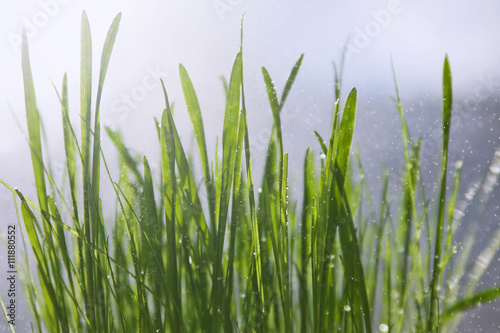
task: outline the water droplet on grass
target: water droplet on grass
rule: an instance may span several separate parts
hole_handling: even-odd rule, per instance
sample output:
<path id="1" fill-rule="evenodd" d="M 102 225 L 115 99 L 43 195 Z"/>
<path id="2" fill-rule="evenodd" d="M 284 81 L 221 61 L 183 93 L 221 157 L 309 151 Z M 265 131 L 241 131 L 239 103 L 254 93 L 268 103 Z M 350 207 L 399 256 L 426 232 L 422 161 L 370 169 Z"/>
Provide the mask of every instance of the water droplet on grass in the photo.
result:
<path id="1" fill-rule="evenodd" d="M 387 325 L 383 323 L 382 322 L 379 326 L 379 331 L 383 333 L 385 333 L 389 331 L 389 329 Z"/>
<path id="2" fill-rule="evenodd" d="M 346 312 L 350 312 L 351 311 L 351 307 L 349 305 L 345 305 L 344 307 L 344 311 Z"/>

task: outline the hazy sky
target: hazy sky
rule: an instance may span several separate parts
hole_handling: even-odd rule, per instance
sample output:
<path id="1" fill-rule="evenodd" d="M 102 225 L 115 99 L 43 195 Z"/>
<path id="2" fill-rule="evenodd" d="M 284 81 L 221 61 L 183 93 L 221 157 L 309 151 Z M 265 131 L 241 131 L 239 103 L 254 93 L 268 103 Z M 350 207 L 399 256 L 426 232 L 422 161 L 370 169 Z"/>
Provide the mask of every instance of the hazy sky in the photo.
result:
<path id="1" fill-rule="evenodd" d="M 114 16 L 120 11 L 124 14 L 111 60 L 102 103 L 102 120 L 111 126 L 137 133 L 151 128 L 151 117 L 161 114 L 162 96 L 156 77 L 163 76 L 172 100 L 178 104 L 180 124 L 188 125 L 189 121 L 181 111 L 183 102 L 178 77 L 178 63 L 184 63 L 193 80 L 207 121 L 216 127 L 223 108 L 223 96 L 219 78 L 220 74 L 229 75 L 232 62 L 239 46 L 239 29 L 241 16 L 245 12 L 245 73 L 250 96 L 256 108 L 249 116 L 251 125 L 263 118 L 270 120 L 260 67 L 265 64 L 280 90 L 292 65 L 302 52 L 307 54 L 293 96 L 302 101 L 309 100 L 315 105 L 331 105 L 332 60 L 339 61 L 342 48 L 349 37 L 345 76 L 345 94 L 353 86 L 357 86 L 361 99 L 391 96 L 394 92 L 390 61 L 393 56 L 403 96 L 440 92 L 441 71 L 444 55 L 448 53 L 451 61 L 456 92 L 474 88 L 479 77 L 498 72 L 500 65 L 500 22 L 497 18 L 500 11 L 499 1 L 319 1 L 276 1 L 270 2 L 239 0 L 187 1 L 108 1 L 42 0 L 12 2 L 0 12 L 0 72 L 3 79 L 0 83 L 0 154 L 13 153 L 25 148 L 21 133 L 14 119 L 16 116 L 24 129 L 24 106 L 19 47 L 22 25 L 26 25 L 30 39 L 31 58 L 39 107 L 46 122 L 59 121 L 58 103 L 50 79 L 59 87 L 64 71 L 69 73 L 71 115 L 78 116 L 79 40 L 81 11 L 86 9 L 91 25 L 93 41 L 95 80 L 97 76 L 100 53 L 106 32 Z M 303 113 L 314 110 L 298 110 Z"/>
<path id="2" fill-rule="evenodd" d="M 214 151 L 215 136 L 220 133 L 224 104 L 220 75 L 229 76 L 233 60 L 239 49 L 241 16 L 245 14 L 244 62 L 250 132 L 257 157 L 264 146 L 272 121 L 260 67 L 266 66 L 280 91 L 292 66 L 301 54 L 305 53 L 303 66 L 284 110 L 286 121 L 286 148 L 297 155 L 290 159 L 300 161 L 306 146 L 315 144 L 313 129 L 325 134 L 329 131 L 333 100 L 333 60 L 338 62 L 348 39 L 344 79 L 344 96 L 352 87 L 357 86 L 360 106 L 356 136 L 363 152 L 381 149 L 392 152 L 391 142 L 400 142 L 397 115 L 389 99 L 394 95 L 391 56 L 394 61 L 404 105 L 410 109 L 425 109 L 413 117 L 421 123 L 417 133 L 433 130 L 439 117 L 439 105 L 442 65 L 446 52 L 450 58 L 457 104 L 473 104 L 495 95 L 500 87 L 500 19 L 500 1 L 413 1 L 395 0 L 373 1 L 279 1 L 268 2 L 241 0 L 181 1 L 108 1 L 40 0 L 11 2 L 0 14 L 0 159 L 0 177 L 19 185 L 31 176 L 28 168 L 18 172 L 17 166 L 26 162 L 29 155 L 24 135 L 25 125 L 23 91 L 19 49 L 22 26 L 27 27 L 38 106 L 47 127 L 49 146 L 56 164 L 63 164 L 59 103 L 50 80 L 60 89 L 63 73 L 69 72 L 70 114 L 76 124 L 79 112 L 79 62 L 81 13 L 86 10 L 91 25 L 94 61 L 94 88 L 97 82 L 101 49 L 109 26 L 118 12 L 123 14 L 105 85 L 101 108 L 101 123 L 123 130 L 131 147 L 150 156 L 158 153 L 152 117 L 159 117 L 163 108 L 163 97 L 157 78 L 164 78 L 171 101 L 176 103 L 176 120 L 187 143 L 191 138 L 191 127 L 185 108 L 178 75 L 178 64 L 182 62 L 188 70 L 197 91 L 207 128 L 209 150 Z M 492 129 L 497 145 L 500 131 L 498 115 L 491 110 L 484 113 L 466 113 L 461 121 L 474 119 Z M 435 111 L 426 109 L 431 102 L 437 102 Z M 114 150 L 108 145 L 105 152 Z"/>

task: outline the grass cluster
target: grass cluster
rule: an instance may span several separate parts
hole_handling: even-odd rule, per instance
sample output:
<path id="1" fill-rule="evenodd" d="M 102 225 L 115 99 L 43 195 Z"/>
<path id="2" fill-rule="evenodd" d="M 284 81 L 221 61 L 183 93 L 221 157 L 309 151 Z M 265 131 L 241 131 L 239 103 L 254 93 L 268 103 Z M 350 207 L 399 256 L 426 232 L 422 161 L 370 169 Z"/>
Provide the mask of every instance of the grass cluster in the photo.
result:
<path id="1" fill-rule="evenodd" d="M 41 120 L 38 113 L 26 35 L 23 39 L 22 60 L 29 142 L 37 192 L 37 203 L 4 182 L 19 202 L 22 219 L 36 264 L 36 273 L 25 282 L 25 294 L 32 311 L 33 330 L 53 332 L 351 332 L 394 331 L 438 332 L 455 329 L 463 311 L 500 296 L 500 288 L 477 291 L 475 287 L 496 252 L 496 237 L 481 253 L 481 265 L 466 267 L 473 238 L 468 239 L 460 252 L 452 241 L 462 215 L 456 206 L 461 168 L 455 170 L 452 188 L 448 189 L 450 171 L 447 160 L 452 104 L 452 82 L 449 61 L 445 58 L 443 74 L 443 134 L 440 188 L 427 198 L 420 168 L 421 140 L 413 140 L 406 124 L 398 91 L 394 102 L 401 119 L 405 164 L 397 200 L 389 200 L 389 174 L 384 174 L 381 194 L 374 199 L 366 182 L 360 156 L 355 161 L 351 149 L 356 115 L 357 91 L 353 88 L 344 103 L 340 101 L 340 75 L 336 72 L 336 98 L 331 131 L 326 141 L 317 132 L 318 148 L 305 151 L 303 173 L 304 188 L 302 200 L 289 197 L 288 154 L 284 151 L 280 113 L 301 67 L 303 56 L 294 64 L 280 96 L 268 71 L 261 68 L 275 124 L 267 149 L 263 178 L 254 183 L 247 120 L 243 74 L 243 47 L 237 55 L 226 90 L 226 101 L 221 150 L 218 144 L 214 158 L 208 156 L 202 113 L 193 84 L 185 68 L 179 65 L 180 79 L 197 144 L 200 164 L 195 166 L 193 156 L 185 150 L 176 128 L 166 90 L 164 86 L 165 106 L 160 120 L 155 120 L 161 158 L 161 175 L 152 174 L 146 157 L 138 158 L 127 149 L 120 133 L 104 128 L 119 152 L 120 178 L 113 179 L 101 148 L 100 102 L 107 69 L 120 20 L 120 15 L 113 21 L 103 48 L 96 99 L 92 98 L 92 51 L 89 25 L 85 12 L 82 17 L 81 50 L 81 116 L 79 136 L 69 119 L 67 79 L 65 75 L 60 95 L 66 159 L 65 184 L 57 185 L 42 150 Z M 116 195 L 116 212 L 114 220 L 104 220 L 100 186 L 107 177 Z"/>

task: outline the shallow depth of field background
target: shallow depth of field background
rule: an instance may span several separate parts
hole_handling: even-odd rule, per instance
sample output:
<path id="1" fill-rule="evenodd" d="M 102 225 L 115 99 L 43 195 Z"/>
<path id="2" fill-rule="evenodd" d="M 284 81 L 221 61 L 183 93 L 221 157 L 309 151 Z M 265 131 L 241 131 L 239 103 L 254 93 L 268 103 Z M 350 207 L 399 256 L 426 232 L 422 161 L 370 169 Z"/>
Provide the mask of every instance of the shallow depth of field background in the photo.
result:
<path id="1" fill-rule="evenodd" d="M 463 160 L 464 166 L 460 200 L 464 200 L 467 187 L 485 175 L 495 151 L 500 145 L 500 20 L 500 3 L 496 1 L 429 1 L 381 0 L 373 1 L 276 1 L 271 4 L 246 0 L 170 1 L 139 1 L 23 0 L 3 5 L 0 17 L 0 178 L 17 187 L 28 197 L 36 199 L 26 134 L 22 78 L 20 60 L 20 36 L 23 24 L 27 26 L 38 107 L 45 123 L 52 168 L 61 170 L 64 163 L 60 106 L 50 80 L 60 89 L 63 73 L 68 71 L 70 114 L 75 125 L 79 120 L 79 65 L 81 12 L 86 9 L 92 30 L 95 85 L 97 81 L 102 44 L 112 19 L 120 11 L 123 15 L 106 80 L 101 109 L 101 122 L 124 133 L 126 143 L 138 153 L 148 155 L 154 173 L 158 171 L 159 153 L 152 117 L 160 117 L 164 102 L 158 78 L 164 79 L 170 98 L 175 104 L 175 118 L 185 143 L 196 148 L 178 77 L 178 65 L 181 61 L 188 71 L 198 94 L 204 118 L 209 150 L 213 157 L 216 136 L 221 133 L 224 105 L 224 97 L 219 75 L 229 76 L 233 60 L 240 46 L 240 18 L 245 13 L 244 70 L 250 137 L 258 180 L 272 123 L 272 119 L 260 67 L 266 66 L 280 91 L 283 87 L 288 73 L 300 54 L 305 53 L 303 65 L 283 111 L 285 150 L 290 153 L 290 180 L 299 188 L 293 192 L 300 200 L 300 178 L 303 155 L 308 145 L 318 149 L 313 129 L 325 135 L 330 131 L 333 106 L 333 59 L 338 63 L 347 40 L 343 96 L 355 85 L 358 90 L 358 115 L 355 136 L 373 193 L 377 194 L 383 169 L 390 168 L 392 187 L 396 185 L 404 156 L 401 148 L 400 121 L 391 99 L 395 94 L 391 65 L 393 59 L 406 118 L 412 135 L 425 137 L 422 155 L 424 175 L 431 189 L 439 174 L 434 172 L 439 162 L 441 121 L 441 80 L 444 57 L 448 52 L 453 75 L 454 107 L 450 149 L 450 163 Z M 464 332 L 495 332 L 500 328 L 499 302 L 468 312 L 460 329 Z M 478 245 L 484 244 L 500 223 L 499 192 L 496 188 L 492 203 L 485 208 Z M 3 186 L 0 190 L 0 234 L 6 234 L 8 224 L 17 223 L 11 194 Z M 498 257 L 483 284 L 491 286 L 500 282 Z M 29 316 L 26 309 L 17 308 L 19 333 L 29 329 Z M 0 292 L 4 295 L 4 273 L 7 261 L 4 247 L 0 248 Z M 109 161 L 114 161 L 115 151 L 106 138 L 102 147 Z M 458 234 L 459 238 L 478 222 L 470 217 Z M 103 198 L 104 205 L 114 203 L 113 194 Z M 0 318 L 0 329 L 6 323 Z M 18 231 L 18 252 L 21 245 Z"/>

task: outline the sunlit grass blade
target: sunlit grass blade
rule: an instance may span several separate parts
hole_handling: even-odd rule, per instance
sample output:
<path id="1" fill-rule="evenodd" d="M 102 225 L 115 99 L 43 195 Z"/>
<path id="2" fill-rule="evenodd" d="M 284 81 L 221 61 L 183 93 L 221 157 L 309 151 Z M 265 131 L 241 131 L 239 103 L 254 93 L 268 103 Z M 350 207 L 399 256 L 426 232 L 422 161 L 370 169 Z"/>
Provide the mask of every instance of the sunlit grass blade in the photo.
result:
<path id="1" fill-rule="evenodd" d="M 215 239 L 216 224 L 215 209 L 215 190 L 211 179 L 210 170 L 210 165 L 208 159 L 203 122 L 201 111 L 197 96 L 190 78 L 184 66 L 180 63 L 179 68 L 180 77 L 186 104 L 192 124 L 198 146 L 207 193 L 211 225 L 211 229 L 213 234 L 212 238 Z"/>
<path id="2" fill-rule="evenodd" d="M 84 235 L 87 244 L 92 242 L 91 234 L 92 230 L 91 225 L 91 215 L 90 210 L 91 206 L 94 202 L 91 197 L 91 177 L 90 162 L 91 132 L 91 101 L 92 79 L 92 51 L 90 29 L 87 15 L 83 11 L 81 23 L 81 61 L 80 84 L 80 106 L 81 128 L 82 171 L 83 201 L 84 227 Z M 86 312 L 90 322 L 90 326 L 95 329 L 96 321 L 96 317 L 94 303 L 94 259 L 90 247 L 86 247 L 83 261 L 85 264 L 81 266 L 81 272 L 85 285 L 83 292 Z"/>
<path id="3" fill-rule="evenodd" d="M 103 88 L 109 62 L 116 37 L 121 17 L 121 12 L 115 18 L 107 34 L 102 53 L 101 60 L 101 64 L 95 109 L 95 117 L 93 134 L 94 138 L 93 143 L 92 172 L 92 188 L 94 201 L 99 196 L 100 168 L 100 149 L 101 145 L 100 134 L 100 105 Z"/>
<path id="4" fill-rule="evenodd" d="M 40 128 L 40 120 L 36 100 L 32 73 L 31 69 L 27 34 L 25 28 L 23 31 L 22 56 L 22 63 L 24 90 L 25 97 L 26 115 L 28 128 L 29 142 L 37 192 L 39 203 L 42 211 L 48 212 L 48 207 L 46 189 L 44 170 L 44 166 L 42 152 Z M 48 218 L 44 216 L 44 224 L 48 222 Z"/>

